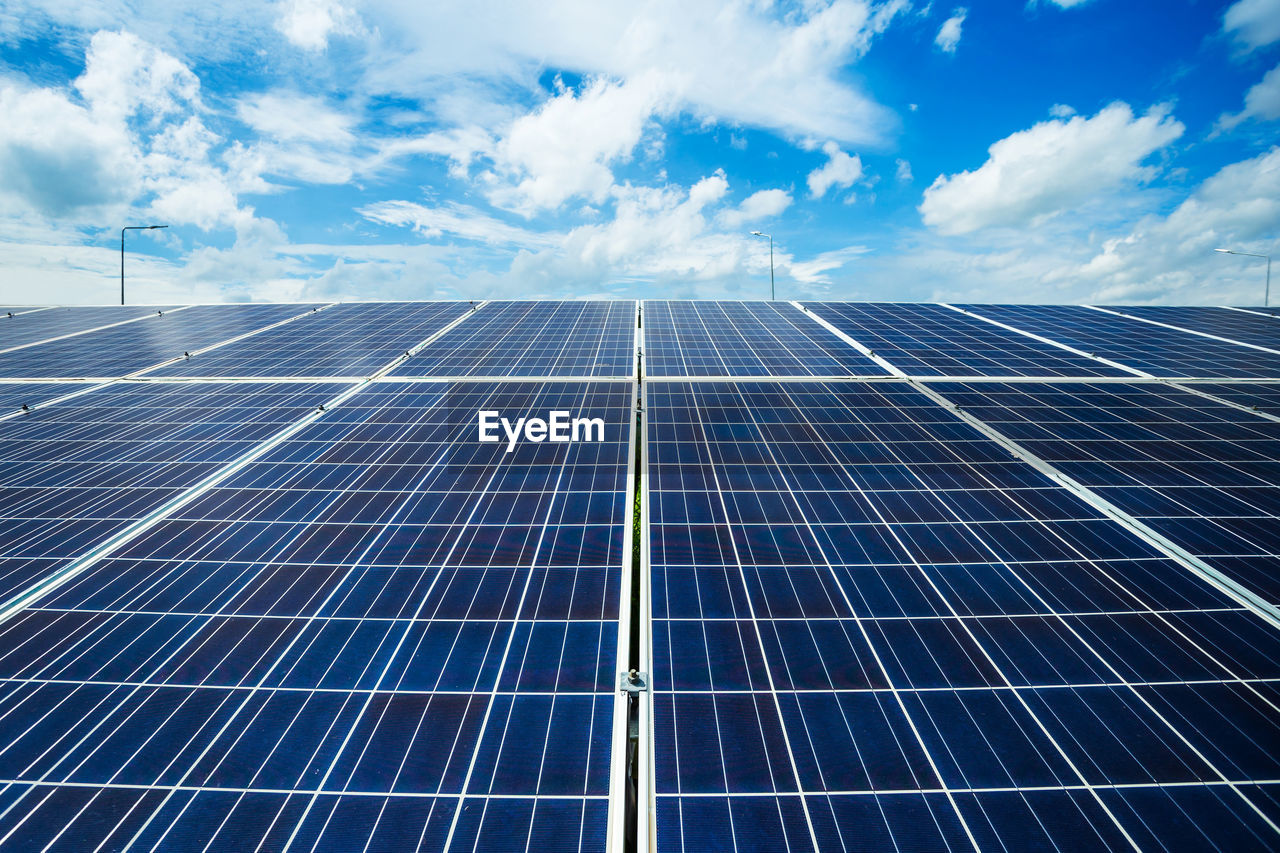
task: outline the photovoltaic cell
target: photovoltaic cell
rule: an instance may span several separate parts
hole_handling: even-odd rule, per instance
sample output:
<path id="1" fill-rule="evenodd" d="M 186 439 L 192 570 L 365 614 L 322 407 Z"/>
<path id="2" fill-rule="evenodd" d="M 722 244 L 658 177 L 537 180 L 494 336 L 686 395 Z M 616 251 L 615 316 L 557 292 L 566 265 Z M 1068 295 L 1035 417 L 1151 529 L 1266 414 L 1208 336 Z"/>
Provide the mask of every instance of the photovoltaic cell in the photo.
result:
<path id="1" fill-rule="evenodd" d="M 1257 782 L 1274 778 L 1278 759 L 1258 751 L 1280 733 L 1273 706 L 1280 651 L 1275 631 L 903 383 L 653 382 L 646 389 L 653 628 L 653 684 L 657 849 L 1131 849 L 1128 838 L 1141 837 L 1146 847 L 1174 849 L 1191 837 L 1203 850 L 1270 849 L 1278 834 L 1254 808 L 1274 808 Z"/>
<path id="2" fill-rule="evenodd" d="M 339 386 L 205 383 L 118 383 L 0 423 L 0 604 L 69 563 L 280 430 L 341 390 Z M 61 384 L 62 394 L 75 390 L 73 385 Z"/>
<path id="3" fill-rule="evenodd" d="M 371 384 L 40 603 L 0 626 L 0 828 L 38 849 L 68 831 L 83 849 L 130 840 L 139 849 L 432 849 L 600 850 L 605 845 L 622 552 L 634 388 L 630 382 L 468 384 L 379 382 Z M 475 412 L 490 408 L 506 412 L 568 409 L 606 422 L 600 442 L 492 444 L 478 442 Z"/>
<path id="4" fill-rule="evenodd" d="M 940 305 L 921 303 L 912 304 L 828 302 L 806 304 L 809 309 L 907 374 L 915 376 L 1125 376 L 1130 374 L 1100 362 L 1011 331 Z"/>
<path id="5" fill-rule="evenodd" d="M 1129 315 L 1177 326 L 1242 342 L 1280 350 L 1280 319 L 1220 307 L 1176 306 L 1107 306 L 1113 310 Z"/>
<path id="6" fill-rule="evenodd" d="M 13 317 L 0 317 L 0 350 L 26 345 L 62 335 L 75 334 L 91 329 L 132 319 L 156 316 L 158 312 L 170 310 L 177 306 L 158 306 L 136 305 L 129 306 L 58 307 L 29 314 L 17 314 Z"/>
<path id="7" fill-rule="evenodd" d="M 644 362 L 648 376 L 815 376 L 886 375 L 886 371 L 788 303 L 763 302 L 645 301 L 643 307 Z"/>
<path id="8" fill-rule="evenodd" d="M 1280 378 L 1280 354 L 1270 353 L 1109 314 L 1083 306 L 960 305 L 971 312 L 1161 377 L 1248 378 Z"/>
<path id="9" fill-rule="evenodd" d="M 1280 424 L 1166 385 L 1150 383 L 1098 384 L 975 383 L 937 388 L 944 396 L 1198 557 L 1272 603 L 1280 600 Z"/>
<path id="10" fill-rule="evenodd" d="M 0 383 L 0 416 L 13 414 L 13 410 L 20 410 L 23 405 L 30 407 L 43 402 L 84 390 L 84 385 L 72 383 L 9 382 L 11 383 Z"/>
<path id="11" fill-rule="evenodd" d="M 607 376 L 626 377 L 635 373 L 636 302 L 625 300 L 620 301 L 514 302 L 487 302 L 466 320 L 393 370 L 391 375 L 438 377 L 492 376 L 587 377 Z"/>
<path id="12" fill-rule="evenodd" d="M 119 377 L 262 328 L 310 310 L 311 306 L 296 304 L 244 304 L 240 305 L 201 305 L 135 322 L 83 334 L 0 354 L 0 376 L 54 378 L 95 377 Z"/>
<path id="13" fill-rule="evenodd" d="M 466 302 L 371 302 L 367 303 L 345 303 L 324 308 L 282 326 L 174 364 L 147 372 L 152 376 L 213 377 L 368 377 L 471 310 Z"/>

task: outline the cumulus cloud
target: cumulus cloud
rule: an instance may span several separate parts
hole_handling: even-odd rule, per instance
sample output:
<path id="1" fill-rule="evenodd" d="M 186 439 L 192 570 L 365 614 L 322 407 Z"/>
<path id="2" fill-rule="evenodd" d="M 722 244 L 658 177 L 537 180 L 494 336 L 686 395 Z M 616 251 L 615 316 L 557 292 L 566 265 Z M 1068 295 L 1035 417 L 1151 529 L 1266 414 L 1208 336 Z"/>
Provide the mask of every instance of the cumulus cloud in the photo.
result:
<path id="1" fill-rule="evenodd" d="M 792 197 L 786 191 L 779 189 L 770 189 L 756 192 L 746 198 L 737 208 L 724 211 L 719 215 L 718 220 L 724 227 L 737 228 L 748 223 L 754 223 L 779 215 L 791 205 Z"/>
<path id="2" fill-rule="evenodd" d="M 940 28 L 935 38 L 935 43 L 944 53 L 954 53 L 962 35 L 962 27 L 967 15 L 967 8 L 959 7 L 953 11 L 952 16 L 945 21 Z"/>
<path id="3" fill-rule="evenodd" d="M 1280 0 L 1238 0 L 1224 13 L 1223 24 L 1224 31 L 1249 50 L 1254 50 L 1280 40 Z"/>
<path id="4" fill-rule="evenodd" d="M 811 198 L 816 199 L 823 197 L 831 187 L 846 188 L 863 177 L 863 168 L 860 158 L 856 155 L 850 155 L 841 150 L 837 142 L 829 141 L 821 148 L 829 159 L 823 166 L 809 173 L 807 180 Z"/>
<path id="5" fill-rule="evenodd" d="M 1104 108 L 1094 118 L 1052 119 L 1011 135 L 989 146 L 989 159 L 978 169 L 948 176 L 940 175 L 926 191 L 919 209 L 926 224 L 948 234 L 960 234 L 991 226 L 1015 226 L 1042 220 L 1113 192 L 1151 179 L 1156 173 L 1155 167 L 1142 165 L 1149 157 L 1181 136 L 1185 127 L 1160 106 L 1137 118 L 1127 104 L 1117 103 Z"/>
<path id="6" fill-rule="evenodd" d="M 1246 95 L 1244 109 L 1237 114 L 1224 114 L 1219 120 L 1217 127 L 1223 130 L 1231 130 L 1247 119 L 1272 120 L 1280 118 L 1280 64 L 1266 74 L 1260 82 L 1250 88 Z"/>
<path id="7" fill-rule="evenodd" d="M 896 171 L 896 176 L 898 181 L 904 183 L 911 183 L 914 179 L 910 163 L 904 159 L 898 159 L 895 161 Z"/>
<path id="8" fill-rule="evenodd" d="M 283 0 L 278 5 L 275 26 L 293 45 L 306 50 L 317 51 L 326 48 L 331 35 L 354 35 L 361 31 L 358 18 L 354 12 L 335 0 Z"/>
<path id="9" fill-rule="evenodd" d="M 536 232 L 506 223 L 470 206 L 452 202 L 440 206 L 432 207 L 406 201 L 392 201 L 377 202 L 362 208 L 358 212 L 368 220 L 388 225 L 409 226 L 425 237 L 434 238 L 447 235 L 454 237 L 491 244 L 521 247 L 544 247 L 558 242 L 556 235 Z"/>

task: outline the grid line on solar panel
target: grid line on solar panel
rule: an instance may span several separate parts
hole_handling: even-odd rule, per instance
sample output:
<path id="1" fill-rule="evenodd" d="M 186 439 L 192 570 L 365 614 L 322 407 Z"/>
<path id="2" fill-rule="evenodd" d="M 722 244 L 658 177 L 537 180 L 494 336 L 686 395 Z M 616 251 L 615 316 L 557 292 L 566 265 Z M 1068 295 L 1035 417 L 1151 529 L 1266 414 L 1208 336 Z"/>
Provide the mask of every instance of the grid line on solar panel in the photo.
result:
<path id="1" fill-rule="evenodd" d="M 885 375 L 888 371 L 858 352 L 789 303 L 762 302 L 660 301 L 645 300 L 642 307 L 643 346 L 646 375 L 657 377 L 708 376 L 824 376 Z"/>
<path id="2" fill-rule="evenodd" d="M 957 305 L 963 310 L 976 316 L 997 320 L 1018 329 L 1036 334 L 1159 377 L 1242 378 L 1280 378 L 1280 355 L 1112 314 L 1085 306 Z"/>
<path id="3" fill-rule="evenodd" d="M 1280 594 L 1275 578 L 1280 561 L 1273 532 L 1280 515 L 1280 430 L 1276 423 L 1167 385 L 970 385 L 940 386 L 937 391 L 975 417 L 1257 596 L 1272 613 Z"/>
<path id="4" fill-rule="evenodd" d="M 1181 383 L 1180 387 L 1198 391 L 1272 417 L 1280 417 L 1280 383 L 1245 383 Z"/>
<path id="5" fill-rule="evenodd" d="M 342 303 L 308 314 L 292 322 L 186 360 L 147 371 L 149 377 L 307 377 L 368 377 L 471 312 L 467 302 L 365 302 Z"/>
<path id="6" fill-rule="evenodd" d="M 0 353 L 12 351 L 39 343 L 125 323 L 133 322 L 157 316 L 157 312 L 170 312 L 182 310 L 181 306 L 154 306 L 111 306 L 55 308 L 28 315 L 15 315 L 0 326 Z"/>
<path id="7" fill-rule="evenodd" d="M 1124 376 L 1125 372 L 1097 361 L 1007 330 L 941 305 L 925 303 L 874 303 L 816 302 L 805 306 L 908 375 L 945 376 Z"/>
<path id="8" fill-rule="evenodd" d="M 402 814 L 398 822 L 444 842 L 452 830 L 458 847 L 523 830 L 552 848 L 603 846 L 608 803 L 621 547 L 634 385 L 626 381 L 550 384 L 372 383 L 46 599 L 0 627 L 0 719 L 38 707 L 48 722 L 0 746 L 0 777 L 63 796 L 76 784 L 160 786 L 156 799 L 142 806 L 150 838 L 173 844 L 201 827 L 184 806 L 231 790 L 273 807 L 275 834 L 240 815 L 228 815 L 243 840 L 344 846 L 329 823 L 340 797 L 362 797 L 403 813 L 403 800 L 442 802 L 439 819 Z M 605 442 L 573 444 L 523 443 L 510 455 L 475 440 L 474 412 L 487 404 L 502 408 L 570 406 L 608 419 Z M 91 807 L 76 825 L 81 832 L 111 832 L 101 813 Z M 377 819 L 358 824 L 356 847 L 383 836 Z M 10 795 L 19 813 L 40 812 L 29 787 Z M 130 605 L 164 602 L 162 615 Z"/>
<path id="9" fill-rule="evenodd" d="M 1280 322 L 1276 318 L 1222 307 L 1172 306 L 1103 306 L 1109 309 L 1136 318 L 1156 321 L 1197 332 L 1210 334 L 1248 345 L 1256 345 L 1275 350 L 1280 346 Z"/>
<path id="10" fill-rule="evenodd" d="M 920 750 L 938 761 L 944 782 L 937 790 L 959 790 L 959 778 L 974 790 L 1002 775 L 1018 789 L 1066 790 L 1073 775 L 1090 799 L 1071 802 L 1075 822 L 1048 805 L 1055 824 L 1039 842 L 1081 842 L 1073 831 L 1122 833 L 1137 831 L 1133 820 L 1117 823 L 1115 808 L 1098 793 L 1097 787 L 1129 782 L 1137 768 L 1155 781 L 1185 780 L 1161 756 L 1183 754 L 1181 773 L 1201 780 L 1236 781 L 1220 771 L 1221 750 L 1208 759 L 1204 731 L 1177 726 L 1134 679 L 1157 665 L 1235 677 L 1243 641 L 1226 642 L 1246 627 L 1248 640 L 1259 644 L 1253 659 L 1274 677 L 1278 658 L 1273 632 L 1246 611 L 1229 611 L 1247 621 L 1221 623 L 1227 612 L 1197 611 L 1199 623 L 1180 624 L 1156 615 L 1150 595 L 1191 594 L 1200 603 L 1225 600 L 1190 577 L 1153 575 L 1142 565 L 1171 566 L 1107 520 L 1091 537 L 1083 524 L 1072 533 L 1066 520 L 1091 515 L 1092 510 L 988 442 L 988 454 L 976 452 L 982 443 L 960 444 L 946 428 L 932 440 L 936 452 L 992 482 L 994 494 L 1017 492 L 995 511 L 1010 530 L 991 525 L 975 538 L 970 521 L 982 502 L 955 505 L 956 494 L 939 497 L 937 485 L 949 483 L 961 495 L 955 472 L 939 481 L 945 463 L 911 451 L 911 443 L 885 448 L 874 431 L 890 430 L 893 442 L 902 440 L 903 423 L 920 430 L 940 428 L 951 417 L 903 385 L 868 384 L 862 395 L 847 385 L 651 384 L 645 414 L 649 419 L 655 650 L 672 641 L 672 607 L 702 626 L 702 637 L 654 660 L 659 850 L 687 831 L 714 833 L 743 818 L 723 786 L 707 789 L 698 780 L 708 756 L 697 749 L 698 731 L 664 730 L 700 696 L 681 693 L 719 674 L 710 695 L 724 704 L 765 684 L 765 672 L 785 674 L 795 691 L 786 713 L 752 733 L 711 705 L 708 710 L 720 724 L 732 724 L 728 738 L 747 767 L 734 768 L 738 783 L 770 778 L 761 775 L 779 739 L 795 734 L 805 746 L 802 778 L 788 780 L 769 831 L 799 844 L 804 834 L 799 805 L 792 810 L 783 800 L 802 796 L 813 808 L 824 809 L 819 837 L 835 844 L 842 822 L 836 813 L 848 807 L 822 790 L 854 790 L 879 794 L 903 788 L 887 782 L 886 774 L 913 774 L 927 764 Z M 1016 598 L 1047 610 L 1058 596 L 1122 596 L 1134 611 L 1127 627 L 1113 618 L 1050 616 L 1060 626 L 1051 642 L 1043 626 L 1034 635 L 1039 646 L 1010 645 L 1023 629 L 992 632 L 1001 619 L 966 622 L 965 610 Z M 970 829 L 992 843 L 972 800 L 950 800 L 953 818 L 922 802 L 927 785 L 916 781 L 915 820 L 880 815 L 881 832 L 957 842 Z M 711 628 L 706 609 L 732 616 L 756 603 L 804 616 L 805 632 L 780 632 L 780 620 L 770 619 L 768 644 L 747 655 L 740 633 Z M 1137 737 L 1120 751 L 1139 757 L 1127 770 L 1101 759 L 1113 748 L 1081 726 L 1085 717 L 1108 709 L 1113 722 Z M 1059 547 L 1070 546 L 1073 572 L 1049 575 L 1022 560 L 1027 551 L 1047 550 L 1035 526 L 1057 529 Z M 930 630 L 914 636 L 901 630 L 885 636 L 885 612 L 950 614 L 951 633 Z M 868 694 L 871 660 L 881 661 L 879 687 L 906 698 L 911 711 L 887 718 L 884 704 L 853 706 L 854 696 Z M 688 802 L 663 787 L 681 779 L 718 805 L 685 815 Z M 1085 688 L 1080 672 L 1101 667 L 1125 686 L 1118 694 L 1113 688 Z M 1065 667 L 1055 679 L 1067 689 L 1053 692 L 1029 687 L 1028 675 Z M 739 576 L 750 565 L 749 578 L 736 586 L 727 581 L 732 555 L 747 547 L 751 559 L 736 561 Z M 1259 823 L 1252 800 L 1233 798 L 1224 808 Z M 678 598 L 663 594 L 668 574 L 696 592 Z M 837 770 L 879 783 L 852 787 L 832 783 Z M 968 549 L 983 547 L 995 563 L 972 565 Z M 859 429 L 852 438 L 832 409 L 841 409 Z M 887 727 L 883 736 L 868 741 L 868 728 L 874 718 Z M 1020 702 L 1001 701 L 995 688 L 1002 680 Z M 837 736 L 853 713 L 861 734 Z M 722 512 L 708 514 L 707 493 L 717 491 Z M 901 751 L 916 733 L 915 765 Z M 949 509 L 950 523 L 919 513 Z M 854 634 L 834 632 L 831 625 L 857 623 Z M 972 738 L 989 739 L 985 761 Z M 770 494 L 787 499 L 782 506 L 762 503 Z M 857 558 L 830 562 L 830 553 L 851 553 Z M 829 708 L 819 696 L 828 691 L 836 698 Z M 894 535 L 874 534 L 877 521 Z M 919 633 L 924 623 L 905 619 Z"/>
<path id="11" fill-rule="evenodd" d="M 170 311 L 142 322 L 131 322 L 50 342 L 35 344 L 18 351 L 0 354 L 0 376 L 40 378 L 119 377 L 182 358 L 183 354 L 206 350 L 300 316 L 305 306 L 288 304 L 193 305 L 180 311 Z"/>
<path id="12" fill-rule="evenodd" d="M 395 376 L 458 377 L 504 377 L 514 375 L 546 377 L 627 377 L 633 374 L 635 355 L 636 302 L 629 300 L 612 301 L 516 302 L 485 302 L 466 322 L 438 337 L 391 372 Z"/>

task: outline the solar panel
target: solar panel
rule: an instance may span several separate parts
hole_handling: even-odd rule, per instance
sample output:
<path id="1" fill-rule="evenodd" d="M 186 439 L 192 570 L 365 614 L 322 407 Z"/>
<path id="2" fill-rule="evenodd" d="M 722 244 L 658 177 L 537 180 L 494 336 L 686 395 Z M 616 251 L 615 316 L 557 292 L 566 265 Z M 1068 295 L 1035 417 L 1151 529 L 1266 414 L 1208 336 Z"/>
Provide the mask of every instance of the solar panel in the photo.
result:
<path id="1" fill-rule="evenodd" d="M 667 302 L 646 300 L 643 305 L 643 326 L 645 370 L 651 376 L 883 376 L 887 372 L 788 303 L 762 302 Z"/>
<path id="2" fill-rule="evenodd" d="M 173 310 L 177 306 L 128 306 L 59 307 L 26 314 L 17 314 L 0 322 L 0 352 L 14 347 L 23 346 L 61 336 L 82 333 L 89 330 L 127 321 L 156 316 L 158 312 Z"/>
<path id="3" fill-rule="evenodd" d="M 241 305 L 199 305 L 136 322 L 112 327 L 0 354 L 0 376 L 58 378 L 81 377 L 119 377 L 254 331 L 311 310 L 311 306 L 296 304 L 245 304 Z"/>
<path id="4" fill-rule="evenodd" d="M 340 387 L 297 383 L 286 385 L 234 383 L 116 383 L 0 423 L 0 609 L 17 594 L 69 564 L 113 534 L 141 518 L 335 394 Z M 76 389 L 63 383 L 62 394 Z"/>
<path id="5" fill-rule="evenodd" d="M 907 374 L 918 376 L 1125 376 L 1130 374 L 1098 361 L 1008 330 L 941 305 L 912 304 L 819 302 L 805 304 L 809 309 Z"/>
<path id="6" fill-rule="evenodd" d="M 0 382 L 0 417 L 8 416 L 13 417 L 24 405 L 30 408 L 41 403 L 66 395 L 85 390 L 84 386 L 70 383 L 10 382 Z"/>
<path id="7" fill-rule="evenodd" d="M 1280 424 L 1164 384 L 1144 383 L 1104 384 L 975 383 L 937 388 L 950 400 L 1195 555 L 1270 602 L 1280 602 L 1280 445 Z"/>
<path id="8" fill-rule="evenodd" d="M 1265 352 L 1154 325 L 1080 306 L 963 305 L 958 306 L 979 316 L 989 318 L 1146 372 L 1157 377 L 1251 378 L 1280 377 L 1280 354 Z"/>
<path id="9" fill-rule="evenodd" d="M 1280 347 L 1280 323 L 1277 318 L 1219 307 L 1151 306 L 1108 306 L 1113 310 L 1136 317 L 1168 324 L 1237 341 L 1275 349 Z"/>
<path id="10" fill-rule="evenodd" d="M 539 302 L 487 302 L 464 323 L 450 330 L 392 371 L 392 375 L 441 377 L 502 376 L 629 377 L 635 373 L 636 302 L 627 300 L 615 301 Z"/>
<path id="11" fill-rule="evenodd" d="M 1195 389 L 1238 404 L 1250 407 L 1267 414 L 1280 416 L 1280 383 L 1197 383 L 1187 386 Z"/>
<path id="12" fill-rule="evenodd" d="M 68 833 L 79 847 L 291 849 L 602 849 L 605 842 L 618 645 L 618 615 L 634 389 L 632 382 L 465 384 L 374 382 L 0 628 L 0 780 L 5 786 L 0 836 L 37 848 Z M 606 421 L 602 442 L 487 444 L 476 441 L 476 411 L 489 408 L 511 412 L 567 409 Z"/>
<path id="13" fill-rule="evenodd" d="M 147 372 L 151 376 L 210 377 L 367 377 L 470 311 L 468 303 L 448 302 L 339 303 L 287 324 L 179 362 Z"/>
<path id="14" fill-rule="evenodd" d="M 1219 849 L 1269 849 L 1277 836 L 1260 811 L 1272 806 L 1260 781 L 1273 779 L 1280 759 L 1257 748 L 1280 735 L 1273 705 L 1280 650 L 1274 630 L 903 383 L 653 382 L 646 386 L 653 625 L 653 700 L 657 849 L 1124 849 L 1131 839 L 1169 850 L 1195 837 Z"/>

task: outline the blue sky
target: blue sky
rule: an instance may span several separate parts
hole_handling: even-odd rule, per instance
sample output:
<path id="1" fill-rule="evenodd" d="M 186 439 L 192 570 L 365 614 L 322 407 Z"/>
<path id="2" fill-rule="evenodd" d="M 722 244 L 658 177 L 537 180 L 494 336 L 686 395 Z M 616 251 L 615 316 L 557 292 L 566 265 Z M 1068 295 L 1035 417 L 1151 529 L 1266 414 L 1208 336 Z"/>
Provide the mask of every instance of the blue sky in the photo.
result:
<path id="1" fill-rule="evenodd" d="M 1261 303 L 1262 261 L 1213 253 L 1215 246 L 1272 254 L 1280 245 L 1280 0 L 1009 0 L 960 4 L 916 1 L 483 3 L 396 0 L 228 0 L 217 4 L 146 0 L 7 0 L 0 19 L 0 302 L 97 303 L 118 299 L 119 226 L 165 222 L 168 230 L 129 234 L 130 301 L 546 297 L 755 298 L 768 296 L 769 245 L 748 232 L 773 233 L 779 298 L 1066 302 Z"/>

